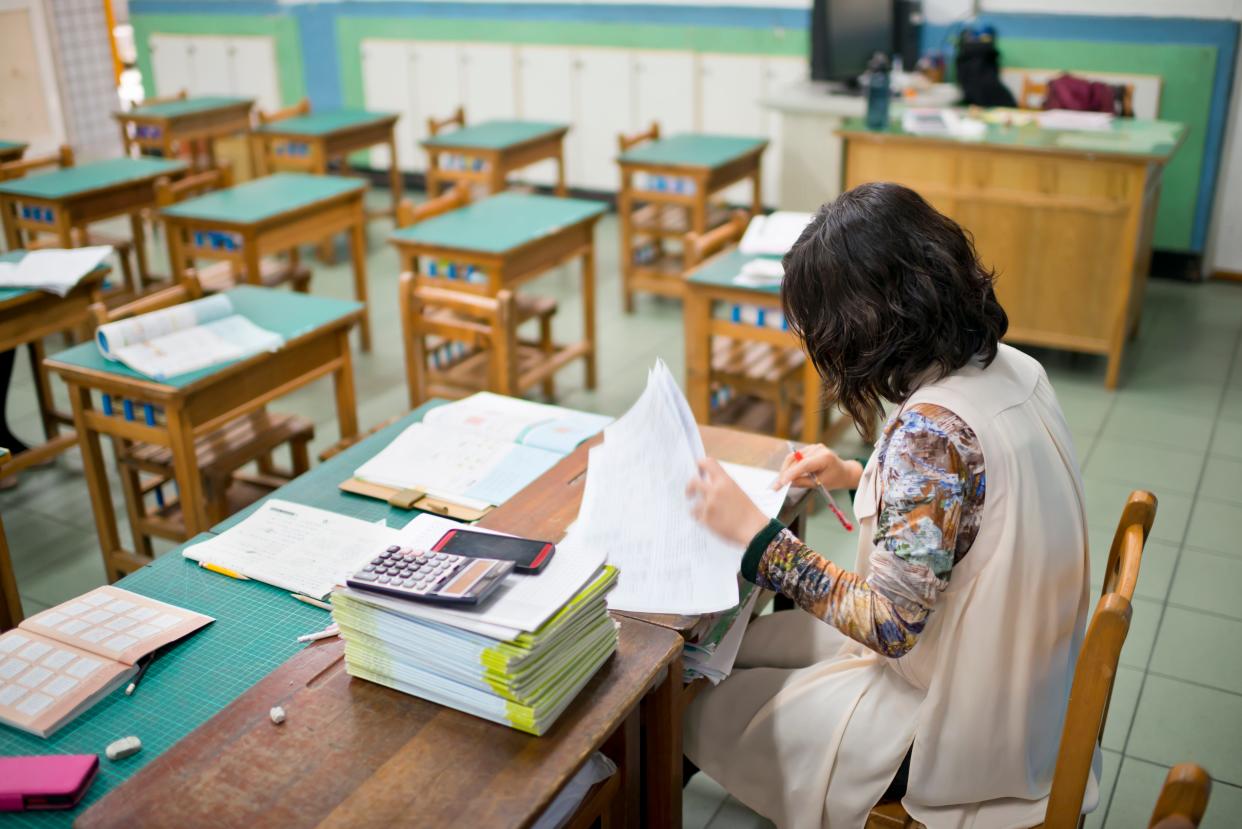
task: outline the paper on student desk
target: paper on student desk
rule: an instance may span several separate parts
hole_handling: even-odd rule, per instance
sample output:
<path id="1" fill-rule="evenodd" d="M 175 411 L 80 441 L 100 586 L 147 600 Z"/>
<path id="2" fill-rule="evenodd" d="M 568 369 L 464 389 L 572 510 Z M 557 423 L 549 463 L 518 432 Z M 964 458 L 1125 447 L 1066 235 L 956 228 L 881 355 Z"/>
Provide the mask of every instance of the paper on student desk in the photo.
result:
<path id="1" fill-rule="evenodd" d="M 209 540 L 187 547 L 183 553 L 186 558 L 219 566 L 242 574 L 252 579 L 321 600 L 380 550 L 399 542 L 397 531 L 328 511 L 277 499 L 270 499 L 251 515 L 233 527 Z"/>
<path id="2" fill-rule="evenodd" d="M 0 262 L 0 287 L 37 289 L 64 297 L 86 276 L 94 270 L 114 250 L 111 246 L 103 245 L 69 249 L 46 249 L 30 251 L 18 262 Z"/>
<path id="3" fill-rule="evenodd" d="M 661 360 L 649 374 L 647 389 L 629 411 L 605 430 L 605 441 L 591 450 L 583 499 L 576 528 L 585 547 L 605 551 L 609 563 L 620 569 L 619 585 L 609 596 L 609 608 L 652 613 L 702 613 L 724 610 L 738 604 L 736 576 L 744 548 L 721 539 L 693 518 L 685 494 L 686 483 L 698 474 L 697 461 L 705 456 L 701 438 L 684 396 Z M 743 468 L 741 484 L 768 515 L 775 515 L 784 499 L 784 491 L 768 494 L 772 471 Z"/>
<path id="4" fill-rule="evenodd" d="M 501 440 L 563 454 L 569 454 L 578 444 L 596 434 L 613 421 L 610 417 L 487 392 L 479 392 L 469 397 L 433 409 L 424 416 L 424 423 L 476 431 L 494 440 Z"/>
<path id="5" fill-rule="evenodd" d="M 781 260 L 774 258 L 761 257 L 746 262 L 733 280 L 735 284 L 758 287 L 766 287 L 779 284 L 783 281 L 784 272 Z"/>
<path id="6" fill-rule="evenodd" d="M 813 218 L 813 213 L 778 211 L 765 216 L 756 216 L 752 218 L 739 244 L 739 249 L 742 253 L 750 255 L 783 255 L 792 248 L 803 230 Z"/>

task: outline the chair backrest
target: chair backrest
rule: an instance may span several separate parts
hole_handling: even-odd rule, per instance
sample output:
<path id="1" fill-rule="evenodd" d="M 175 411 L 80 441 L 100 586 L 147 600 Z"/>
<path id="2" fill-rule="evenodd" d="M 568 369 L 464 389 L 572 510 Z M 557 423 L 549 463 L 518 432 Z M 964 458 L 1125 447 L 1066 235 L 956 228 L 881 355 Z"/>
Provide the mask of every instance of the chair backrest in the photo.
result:
<path id="1" fill-rule="evenodd" d="M 199 196 L 215 190 L 231 187 L 235 181 L 231 164 L 227 161 L 221 161 L 217 167 L 194 173 L 174 180 L 163 176 L 155 182 L 155 195 L 157 206 L 167 207 L 193 197 Z"/>
<path id="2" fill-rule="evenodd" d="M 183 276 L 175 284 L 147 294 L 131 302 L 112 308 L 107 307 L 103 302 L 95 303 L 91 308 L 97 326 L 121 320 L 166 308 L 203 297 L 204 293 L 196 275 L 188 274 Z"/>
<path id="3" fill-rule="evenodd" d="M 184 88 L 171 95 L 153 97 L 144 99 L 141 106 L 149 106 L 185 100 L 188 98 L 188 90 Z"/>
<path id="4" fill-rule="evenodd" d="M 433 117 L 428 117 L 427 122 L 429 135 L 434 136 L 447 127 L 451 126 L 455 126 L 460 129 L 464 127 L 466 122 L 466 118 L 463 106 L 458 106 L 449 117 L 441 119 L 437 119 Z"/>
<path id="5" fill-rule="evenodd" d="M 685 267 L 689 269 L 729 245 L 737 243 L 743 236 L 750 220 L 750 215 L 747 211 L 738 209 L 732 213 L 729 220 L 715 228 L 702 234 L 691 232 L 684 235 L 684 253 Z"/>
<path id="6" fill-rule="evenodd" d="M 75 161 L 73 149 L 68 145 L 61 145 L 57 151 L 37 156 L 29 156 L 23 159 L 6 163 L 0 165 L 0 181 L 15 179 L 23 177 L 29 172 L 51 167 L 62 169 L 74 166 Z"/>
<path id="7" fill-rule="evenodd" d="M 396 213 L 396 226 L 402 229 L 469 204 L 471 195 L 469 186 L 464 182 L 458 184 L 447 192 L 416 205 L 409 198 L 403 198 L 398 205 Z"/>
<path id="8" fill-rule="evenodd" d="M 1047 94 L 1047 82 L 1043 80 L 1037 80 L 1028 75 L 1024 75 L 1022 79 L 1022 85 L 1018 101 L 1018 106 L 1023 109 L 1040 109 L 1043 101 Z"/>
<path id="9" fill-rule="evenodd" d="M 278 122 L 284 120 L 309 114 L 311 107 L 308 98 L 304 97 L 295 104 L 273 111 L 267 111 L 259 110 L 257 114 L 258 121 L 260 125 Z"/>
<path id="10" fill-rule="evenodd" d="M 660 127 L 658 121 L 653 121 L 648 129 L 642 132 L 630 134 L 622 134 L 618 135 L 618 144 L 620 152 L 625 152 L 637 145 L 649 141 L 657 141 L 660 137 Z"/>
<path id="11" fill-rule="evenodd" d="M 1101 597 L 1110 593 L 1119 593 L 1132 602 L 1140 566 L 1142 553 L 1154 522 L 1158 503 L 1156 496 L 1148 491 L 1135 490 L 1131 493 L 1127 500 L 1113 537 L 1103 579 Z"/>
<path id="12" fill-rule="evenodd" d="M 1149 823 L 1150 828 L 1171 829 L 1178 826 L 1198 827 L 1206 810 L 1211 791 L 1211 778 L 1201 766 L 1193 763 L 1183 763 L 1170 768 L 1163 785 Z"/>

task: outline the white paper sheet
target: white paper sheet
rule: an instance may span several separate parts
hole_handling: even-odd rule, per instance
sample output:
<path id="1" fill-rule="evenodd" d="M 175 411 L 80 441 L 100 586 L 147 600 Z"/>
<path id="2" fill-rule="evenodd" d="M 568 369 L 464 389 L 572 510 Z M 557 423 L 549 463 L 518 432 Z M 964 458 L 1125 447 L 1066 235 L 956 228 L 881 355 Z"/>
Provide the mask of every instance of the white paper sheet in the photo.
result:
<path id="1" fill-rule="evenodd" d="M 772 258 L 756 258 L 745 263 L 742 267 L 740 272 L 733 280 L 735 284 L 757 287 L 768 287 L 781 284 L 784 274 L 782 262 L 778 259 Z"/>
<path id="2" fill-rule="evenodd" d="M 18 263 L 0 262 L 0 287 L 11 288 L 29 288 L 41 290 L 61 296 L 67 295 L 85 276 L 96 268 L 114 249 L 110 246 L 105 245 L 68 249 L 48 249 L 29 251 Z"/>
<path id="3" fill-rule="evenodd" d="M 794 245 L 804 228 L 809 224 L 813 217 L 813 213 L 778 211 L 765 216 L 756 216 L 752 218 L 739 244 L 739 248 L 742 253 L 750 255 L 783 255 Z"/>
<path id="4" fill-rule="evenodd" d="M 281 588 L 322 599 L 338 584 L 385 548 L 399 542 L 397 531 L 324 510 L 272 498 L 243 521 L 214 538 L 188 547 L 183 554 L 186 558 L 216 565 Z"/>
<path id="5" fill-rule="evenodd" d="M 425 423 L 478 432 L 489 438 L 543 449 L 565 455 L 572 451 L 578 444 L 599 432 L 613 420 L 609 417 L 487 392 L 479 392 L 467 398 L 435 408 L 424 417 Z"/>
<path id="6" fill-rule="evenodd" d="M 649 375 L 647 389 L 628 412 L 605 430 L 605 442 L 591 450 L 583 500 L 576 527 L 585 546 L 605 551 L 609 562 L 620 569 L 619 585 L 609 596 L 610 608 L 654 613 L 704 613 L 728 609 L 738 603 L 736 575 L 744 548 L 719 538 L 692 517 L 685 490 L 704 454 L 701 438 L 683 394 L 662 362 L 658 362 Z M 744 488 L 772 514 L 779 510 L 785 493 L 768 493 L 772 471 L 739 472 Z"/>

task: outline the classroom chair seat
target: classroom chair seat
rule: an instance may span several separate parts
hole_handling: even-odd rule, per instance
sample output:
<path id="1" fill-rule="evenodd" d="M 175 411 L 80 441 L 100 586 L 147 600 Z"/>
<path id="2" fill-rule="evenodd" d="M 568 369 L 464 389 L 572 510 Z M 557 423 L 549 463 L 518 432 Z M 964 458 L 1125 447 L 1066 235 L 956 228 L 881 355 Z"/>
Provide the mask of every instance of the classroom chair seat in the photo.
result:
<path id="1" fill-rule="evenodd" d="M 713 341 L 711 375 L 713 383 L 730 388 L 735 392 L 771 402 L 775 410 L 774 432 L 779 437 L 792 437 L 793 408 L 801 401 L 802 377 L 805 355 L 801 349 L 756 341 L 741 340 L 728 337 L 714 337 Z"/>
<path id="2" fill-rule="evenodd" d="M 260 284 L 264 287 L 272 288 L 289 284 L 295 292 L 309 293 L 312 274 L 311 269 L 304 265 L 274 257 L 264 257 L 260 262 Z M 219 261 L 197 269 L 197 275 L 205 293 L 211 294 L 227 291 L 241 284 L 248 284 L 244 269 L 235 270 L 231 262 Z"/>

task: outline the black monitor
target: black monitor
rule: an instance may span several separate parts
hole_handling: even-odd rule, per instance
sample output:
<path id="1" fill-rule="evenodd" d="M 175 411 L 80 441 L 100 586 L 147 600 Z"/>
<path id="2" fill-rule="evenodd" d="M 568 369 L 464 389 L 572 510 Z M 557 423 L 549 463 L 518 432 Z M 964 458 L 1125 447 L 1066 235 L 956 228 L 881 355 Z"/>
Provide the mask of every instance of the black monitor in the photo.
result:
<path id="1" fill-rule="evenodd" d="M 811 80 L 841 82 L 851 86 L 864 71 L 871 57 L 877 51 L 891 56 L 895 50 L 894 4 L 891 0 L 814 0 L 812 11 L 810 46 Z"/>

